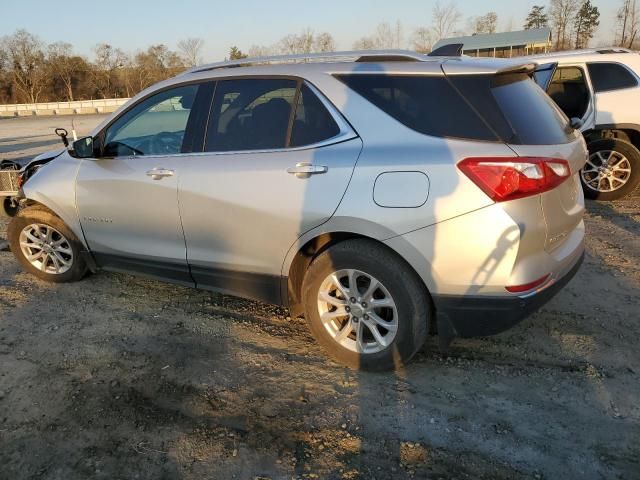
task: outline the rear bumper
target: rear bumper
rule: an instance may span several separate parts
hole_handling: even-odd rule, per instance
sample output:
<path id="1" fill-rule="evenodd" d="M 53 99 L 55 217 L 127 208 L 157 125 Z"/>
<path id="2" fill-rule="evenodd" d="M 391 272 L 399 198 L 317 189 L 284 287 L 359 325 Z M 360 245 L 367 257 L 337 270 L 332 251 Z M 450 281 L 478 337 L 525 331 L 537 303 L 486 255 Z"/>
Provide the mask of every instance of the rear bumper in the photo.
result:
<path id="1" fill-rule="evenodd" d="M 521 321 L 544 305 L 564 287 L 573 277 L 579 269 L 584 259 L 584 252 L 582 249 L 576 259 L 564 270 L 534 292 L 520 297 L 503 297 L 444 295 L 434 296 L 433 299 L 438 317 L 438 326 L 445 322 L 451 327 L 451 334 L 458 337 L 470 337 L 494 335 L 507 330 Z"/>

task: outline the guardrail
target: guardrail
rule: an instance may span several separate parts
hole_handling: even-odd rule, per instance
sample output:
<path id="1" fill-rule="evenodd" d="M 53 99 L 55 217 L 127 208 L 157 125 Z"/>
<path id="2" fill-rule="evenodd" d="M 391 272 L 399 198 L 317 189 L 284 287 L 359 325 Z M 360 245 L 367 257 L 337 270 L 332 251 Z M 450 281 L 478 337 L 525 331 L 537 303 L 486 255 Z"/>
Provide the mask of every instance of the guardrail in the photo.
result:
<path id="1" fill-rule="evenodd" d="M 64 115 L 89 114 L 110 113 L 114 111 L 129 100 L 128 98 L 119 98 L 115 99 L 105 99 L 87 100 L 67 102 L 53 102 L 30 104 L 12 104 L 0 105 L 0 117 L 33 116 Z"/>

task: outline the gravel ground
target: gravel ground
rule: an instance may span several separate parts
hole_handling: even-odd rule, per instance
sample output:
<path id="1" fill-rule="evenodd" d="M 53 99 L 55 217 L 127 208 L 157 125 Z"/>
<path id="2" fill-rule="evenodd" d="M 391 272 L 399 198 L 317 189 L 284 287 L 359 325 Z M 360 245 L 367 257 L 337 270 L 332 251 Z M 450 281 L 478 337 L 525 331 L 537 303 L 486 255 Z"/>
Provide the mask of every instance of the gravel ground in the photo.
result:
<path id="1" fill-rule="evenodd" d="M 635 197 L 615 203 L 588 203 L 586 262 L 575 278 L 546 307 L 510 331 L 491 338 L 454 341 L 450 357 L 439 356 L 433 337 L 411 365 L 396 373 L 368 374 L 347 370 L 326 359 L 301 320 L 289 318 L 285 309 L 118 274 L 98 273 L 77 284 L 53 285 L 44 283 L 21 271 L 10 252 L 0 252 L 0 479 L 135 479 L 444 478 L 473 479 L 640 478 L 640 334 L 638 296 L 640 289 L 640 199 Z M 5 222 L 0 221 L 0 238 L 5 236 Z"/>

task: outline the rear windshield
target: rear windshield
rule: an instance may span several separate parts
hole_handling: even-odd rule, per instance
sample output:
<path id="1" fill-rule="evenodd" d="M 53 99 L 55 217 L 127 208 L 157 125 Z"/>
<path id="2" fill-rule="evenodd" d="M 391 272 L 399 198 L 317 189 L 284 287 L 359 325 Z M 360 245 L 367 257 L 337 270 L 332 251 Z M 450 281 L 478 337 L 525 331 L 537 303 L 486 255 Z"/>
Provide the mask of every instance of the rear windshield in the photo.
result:
<path id="1" fill-rule="evenodd" d="M 570 139 L 567 119 L 547 96 L 527 74 L 435 76 L 417 75 L 361 74 L 336 76 L 341 81 L 388 114 L 408 127 L 421 133 L 438 137 L 448 137 L 486 141 L 502 141 L 508 143 L 541 145 L 567 143 Z"/>
<path id="2" fill-rule="evenodd" d="M 464 96 L 482 115 L 489 124 L 506 143 L 534 145 L 546 145 L 566 143 L 573 139 L 573 132 L 566 117 L 540 87 L 526 74 L 474 75 L 461 75 L 448 77 Z"/>

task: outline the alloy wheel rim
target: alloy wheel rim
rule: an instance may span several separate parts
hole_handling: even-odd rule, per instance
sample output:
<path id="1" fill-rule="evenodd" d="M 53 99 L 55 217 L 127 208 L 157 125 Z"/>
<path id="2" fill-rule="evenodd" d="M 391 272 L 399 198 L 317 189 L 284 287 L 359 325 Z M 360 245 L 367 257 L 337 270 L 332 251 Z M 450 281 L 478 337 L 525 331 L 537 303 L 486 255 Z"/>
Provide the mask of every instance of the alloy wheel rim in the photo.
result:
<path id="1" fill-rule="evenodd" d="M 631 176 L 631 165 L 628 159 L 622 153 L 615 151 L 609 150 L 595 152 L 589 156 L 589 158 L 581 171 L 582 178 L 585 185 L 592 190 L 599 192 L 610 192 L 615 191 L 623 187 L 628 181 Z"/>
<path id="2" fill-rule="evenodd" d="M 72 267 L 74 258 L 72 249 L 69 240 L 57 230 L 48 225 L 42 224 L 32 224 L 23 228 L 20 234 L 19 241 L 22 254 L 33 267 L 47 274 L 58 275 L 65 273 Z"/>
<path id="3" fill-rule="evenodd" d="M 334 341 L 351 351 L 366 354 L 378 353 L 391 345 L 396 336 L 398 328 L 398 314 L 396 304 L 386 287 L 377 279 L 363 271 L 352 269 L 343 269 L 328 275 L 321 285 L 318 294 L 317 304 L 321 322 Z"/>

